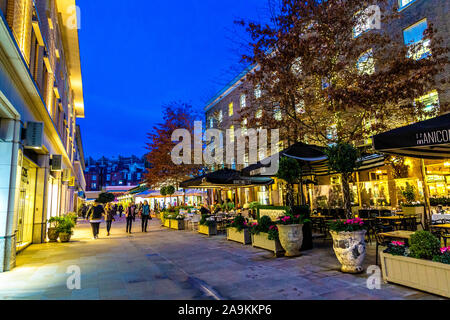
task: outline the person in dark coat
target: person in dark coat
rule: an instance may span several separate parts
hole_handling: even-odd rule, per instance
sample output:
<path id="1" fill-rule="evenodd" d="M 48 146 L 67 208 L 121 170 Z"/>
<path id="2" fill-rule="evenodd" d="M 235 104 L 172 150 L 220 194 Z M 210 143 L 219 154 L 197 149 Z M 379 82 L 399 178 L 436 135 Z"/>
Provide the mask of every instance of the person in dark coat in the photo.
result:
<path id="1" fill-rule="evenodd" d="M 135 204 L 131 203 L 128 207 L 125 214 L 126 218 L 126 232 L 130 234 L 131 234 L 133 220 L 135 219 L 136 208 Z"/>
<path id="2" fill-rule="evenodd" d="M 148 220 L 151 219 L 150 214 L 150 207 L 147 201 L 148 200 L 145 200 L 141 210 L 142 228 L 142 232 L 147 232 Z"/>
<path id="3" fill-rule="evenodd" d="M 112 223 L 115 219 L 114 218 L 116 212 L 113 206 L 109 205 L 108 205 L 106 209 L 105 216 L 106 226 L 107 232 L 107 236 L 110 236 L 110 231 L 111 229 Z"/>
<path id="4" fill-rule="evenodd" d="M 123 210 L 124 212 L 123 207 L 121 203 L 118 208 L 120 216 L 121 218 L 123 213 Z"/>
<path id="5" fill-rule="evenodd" d="M 87 217 L 91 225 L 92 230 L 93 234 L 93 240 L 98 239 L 99 230 L 103 215 L 105 212 L 104 207 L 99 203 L 95 203 L 93 207 L 89 210 L 88 215 Z"/>

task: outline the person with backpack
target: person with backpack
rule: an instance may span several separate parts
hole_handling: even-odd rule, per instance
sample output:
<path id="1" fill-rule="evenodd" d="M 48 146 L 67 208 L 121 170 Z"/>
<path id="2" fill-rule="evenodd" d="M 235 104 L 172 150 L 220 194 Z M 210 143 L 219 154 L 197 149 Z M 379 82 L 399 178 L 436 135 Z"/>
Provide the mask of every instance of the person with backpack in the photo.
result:
<path id="1" fill-rule="evenodd" d="M 141 216 L 142 224 L 142 232 L 147 232 L 148 220 L 151 219 L 150 212 L 150 207 L 147 201 L 148 200 L 145 200 L 141 210 L 142 210 Z"/>
<path id="2" fill-rule="evenodd" d="M 93 207 L 89 210 L 87 218 L 90 222 L 93 234 L 93 240 L 98 239 L 99 230 L 103 215 L 105 211 L 103 207 L 100 203 L 94 203 Z"/>

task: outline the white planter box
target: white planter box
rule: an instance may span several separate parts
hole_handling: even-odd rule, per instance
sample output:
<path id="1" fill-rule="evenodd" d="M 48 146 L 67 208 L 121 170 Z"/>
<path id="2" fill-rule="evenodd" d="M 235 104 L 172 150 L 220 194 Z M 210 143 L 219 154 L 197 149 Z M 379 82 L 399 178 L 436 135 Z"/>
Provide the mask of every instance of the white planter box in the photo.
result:
<path id="1" fill-rule="evenodd" d="M 424 214 L 424 208 L 423 206 L 417 207 L 403 207 L 402 205 L 402 210 L 404 215 L 406 216 L 413 215 L 420 215 L 420 216 Z"/>
<path id="2" fill-rule="evenodd" d="M 208 236 L 217 235 L 217 225 L 215 224 L 211 226 L 200 225 L 199 223 L 198 228 L 198 233 L 208 235 Z"/>
<path id="3" fill-rule="evenodd" d="M 258 234 L 252 234 L 252 246 L 268 250 L 273 252 L 277 256 L 282 256 L 284 255 L 284 251 L 279 241 L 275 240 L 269 240 L 268 237 L 268 233 L 262 233 Z"/>
<path id="4" fill-rule="evenodd" d="M 380 255 L 383 277 L 384 280 L 390 282 L 395 283 L 442 296 L 450 298 L 450 265 L 431 261 L 400 256 L 395 256 L 381 252 Z"/>
<path id="5" fill-rule="evenodd" d="M 240 232 L 235 228 L 227 228 L 227 240 L 233 241 L 241 243 L 245 245 L 250 244 L 252 243 L 251 239 L 251 235 L 248 229 L 244 229 Z"/>
<path id="6" fill-rule="evenodd" d="M 183 230 L 185 229 L 185 225 L 184 220 L 180 220 L 172 219 L 170 221 L 170 228 L 172 229 L 179 230 Z"/>

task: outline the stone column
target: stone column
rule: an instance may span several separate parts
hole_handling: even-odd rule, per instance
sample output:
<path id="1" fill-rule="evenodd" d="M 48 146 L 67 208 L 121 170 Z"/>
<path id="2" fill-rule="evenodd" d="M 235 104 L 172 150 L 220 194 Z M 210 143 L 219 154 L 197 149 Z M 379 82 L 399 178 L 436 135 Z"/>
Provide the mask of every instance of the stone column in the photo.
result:
<path id="1" fill-rule="evenodd" d="M 16 239 L 17 215 L 16 215 L 20 175 L 19 155 L 20 141 L 20 132 L 21 126 L 19 120 L 2 118 L 0 121 L 0 272 L 8 271 L 15 267 L 16 255 Z"/>
<path id="2" fill-rule="evenodd" d="M 33 236 L 33 243 L 43 243 L 46 241 L 47 223 L 48 190 L 49 166 L 49 155 L 41 155 L 38 159 L 38 163 L 39 167 L 37 170 L 36 193 L 35 198 L 35 211 L 34 215 Z"/>

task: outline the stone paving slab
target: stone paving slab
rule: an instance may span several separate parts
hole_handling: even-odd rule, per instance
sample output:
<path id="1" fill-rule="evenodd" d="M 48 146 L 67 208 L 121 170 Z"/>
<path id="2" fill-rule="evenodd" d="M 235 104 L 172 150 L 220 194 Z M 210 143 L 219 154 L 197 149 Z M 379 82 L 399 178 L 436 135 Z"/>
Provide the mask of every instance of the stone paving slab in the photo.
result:
<path id="1" fill-rule="evenodd" d="M 128 300 L 153 300 L 232 299 L 293 300 L 404 299 L 443 299 L 436 296 L 392 284 L 382 284 L 381 290 L 368 290 L 366 284 L 368 275 L 364 273 L 357 275 L 342 274 L 339 270 L 340 266 L 332 250 L 330 241 L 315 240 L 315 248 L 302 253 L 300 258 L 275 258 L 267 251 L 229 241 L 222 235 L 209 238 L 190 231 L 178 231 L 161 228 L 159 220 L 151 220 L 149 233 L 139 233 L 140 224 L 135 224 L 132 235 L 125 234 L 124 221 L 114 222 L 111 237 L 106 237 L 103 223 L 99 240 L 93 240 L 89 224 L 80 221 L 70 244 L 50 243 L 31 246 L 17 256 L 17 267 L 10 272 L 0 274 L 0 299 L 63 300 Z M 81 271 L 81 290 L 68 290 L 66 283 L 70 274 L 66 273 L 69 266 L 78 266 Z M 375 263 L 375 245 L 368 245 L 368 254 L 365 262 L 367 267 Z"/>

